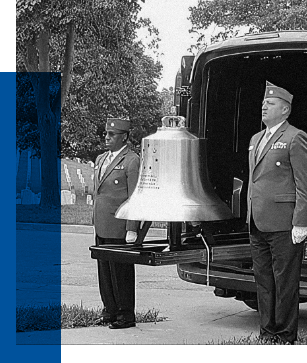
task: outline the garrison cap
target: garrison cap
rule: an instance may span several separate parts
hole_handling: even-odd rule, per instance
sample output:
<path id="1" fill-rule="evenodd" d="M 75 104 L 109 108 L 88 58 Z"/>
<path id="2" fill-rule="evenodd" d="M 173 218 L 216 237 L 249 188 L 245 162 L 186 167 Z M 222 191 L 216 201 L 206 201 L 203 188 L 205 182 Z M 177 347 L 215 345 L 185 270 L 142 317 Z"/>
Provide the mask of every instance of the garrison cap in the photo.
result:
<path id="1" fill-rule="evenodd" d="M 107 121 L 105 129 L 108 131 L 113 131 L 116 133 L 128 132 L 130 128 L 130 121 L 126 119 L 114 118 L 108 118 Z"/>
<path id="2" fill-rule="evenodd" d="M 266 82 L 266 86 L 264 98 L 279 98 L 284 100 L 290 103 L 291 104 L 292 103 L 293 95 L 283 88 L 276 86 L 273 84 L 267 81 Z"/>

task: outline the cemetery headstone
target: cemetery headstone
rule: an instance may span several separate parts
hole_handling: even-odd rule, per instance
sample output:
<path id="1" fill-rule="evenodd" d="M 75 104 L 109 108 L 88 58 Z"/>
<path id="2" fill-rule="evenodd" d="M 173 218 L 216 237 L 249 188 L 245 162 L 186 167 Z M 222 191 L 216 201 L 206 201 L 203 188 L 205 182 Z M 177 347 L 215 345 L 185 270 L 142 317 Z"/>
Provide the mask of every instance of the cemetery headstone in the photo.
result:
<path id="1" fill-rule="evenodd" d="M 25 189 L 21 191 L 21 200 L 22 204 L 33 204 L 33 192 L 29 189 Z"/>
<path id="2" fill-rule="evenodd" d="M 73 204 L 71 202 L 71 191 L 69 190 L 61 190 L 61 205 Z"/>
<path id="3" fill-rule="evenodd" d="M 91 204 L 92 198 L 92 197 L 89 193 L 87 196 L 86 202 L 87 204 Z"/>
<path id="4" fill-rule="evenodd" d="M 76 202 L 76 195 L 77 194 L 73 193 L 71 195 L 71 204 L 75 204 Z"/>

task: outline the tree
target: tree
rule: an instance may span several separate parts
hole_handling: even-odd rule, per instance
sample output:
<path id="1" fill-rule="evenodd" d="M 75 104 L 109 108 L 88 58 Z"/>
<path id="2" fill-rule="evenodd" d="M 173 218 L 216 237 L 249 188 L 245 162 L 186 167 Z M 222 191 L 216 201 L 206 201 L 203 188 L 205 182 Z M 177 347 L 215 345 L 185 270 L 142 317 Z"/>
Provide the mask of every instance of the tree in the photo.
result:
<path id="1" fill-rule="evenodd" d="M 16 145 L 19 150 L 25 150 L 29 148 L 32 150 L 34 156 L 40 157 L 40 147 L 39 142 L 40 140 L 38 128 L 38 118 L 34 92 L 28 72 L 20 72 L 16 74 Z M 60 87 L 60 73 L 51 73 L 51 77 L 49 93 L 51 102 L 52 104 Z M 59 157 L 61 153 L 60 144 L 58 143 L 57 153 Z M 58 141 L 60 137 L 58 132 Z"/>
<path id="2" fill-rule="evenodd" d="M 169 89 L 163 88 L 161 92 L 162 110 L 162 115 L 168 115 L 172 114 L 172 107 L 174 107 L 174 89 L 173 87 L 169 87 Z"/>
<path id="3" fill-rule="evenodd" d="M 128 111 L 126 114 L 134 126 L 130 138 L 133 145 L 136 149 L 140 149 L 141 139 L 156 131 L 159 122 L 161 118 L 161 104 L 160 95 L 157 89 L 157 80 L 161 75 L 161 71 L 162 67 L 160 63 L 155 63 L 152 58 L 144 54 L 144 50 L 141 44 L 136 42 L 133 61 L 131 64 L 131 69 L 126 70 L 130 72 L 130 76 L 127 80 L 126 88 L 127 92 L 127 99 L 124 105 L 124 109 Z"/>
<path id="4" fill-rule="evenodd" d="M 40 0 L 18 0 L 16 8 L 17 22 L 17 70 L 27 71 L 34 91 L 34 95 L 38 119 L 38 130 L 40 138 L 41 170 L 41 204 L 43 207 L 56 206 L 60 205 L 60 198 L 58 182 L 57 163 L 57 136 L 61 110 L 64 104 L 71 80 L 71 76 L 75 30 L 75 25 L 70 12 L 66 10 L 63 2 L 51 2 Z M 55 98 L 51 105 L 50 93 L 51 71 L 58 71 L 62 68 L 60 64 L 55 65 L 53 58 L 54 54 L 51 50 L 53 47 L 51 36 L 52 32 L 58 35 L 66 36 L 66 40 L 64 46 L 65 51 L 62 81 Z M 53 22 L 54 18 L 59 21 Z"/>
<path id="5" fill-rule="evenodd" d="M 212 42 L 226 39 L 237 35 L 239 31 L 239 27 L 246 27 L 248 33 L 253 33 L 283 30 L 300 30 L 307 29 L 307 0 L 215 0 L 211 1 L 207 0 L 200 0 L 197 6 L 189 8 L 191 14 L 189 18 L 192 23 L 192 28 L 189 32 L 195 32 L 199 34 L 197 43 L 197 47 L 204 43 L 205 39 L 204 31 L 213 24 L 219 28 L 218 33 L 210 37 Z"/>
<path id="6" fill-rule="evenodd" d="M 144 54 L 144 47 L 142 43 L 134 41 L 129 44 L 122 44 L 121 53 L 116 55 L 119 59 L 115 65 L 113 53 L 108 54 L 103 50 L 94 57 L 87 57 L 85 62 L 75 60 L 74 75 L 69 99 L 62 113 L 62 152 L 67 156 L 75 156 L 87 160 L 94 160 L 98 154 L 104 151 L 104 143 L 101 139 L 104 129 L 107 117 L 126 117 L 131 120 L 133 128 L 131 138 L 133 146 L 138 148 L 142 137 L 153 131 L 155 125 L 160 118 L 160 99 L 157 90 L 157 80 L 161 75 L 161 64 Z"/>
<path id="7" fill-rule="evenodd" d="M 114 82 L 115 77 L 120 74 L 131 57 L 131 45 L 136 37 L 137 21 L 137 14 L 140 8 L 137 0 L 95 0 L 91 1 L 81 0 L 52 1 L 48 0 L 18 0 L 16 9 L 17 21 L 17 70 L 28 72 L 34 92 L 35 103 L 37 108 L 38 130 L 40 138 L 41 172 L 42 177 L 41 184 L 42 191 L 41 205 L 47 207 L 60 204 L 60 198 L 57 175 L 57 132 L 60 125 L 65 129 L 66 123 L 60 124 L 62 110 L 65 118 L 65 107 L 67 98 L 70 93 L 71 82 L 74 75 L 74 81 L 75 93 L 71 94 L 69 106 L 74 106 L 71 116 L 75 126 L 78 119 L 80 126 L 78 130 L 93 125 L 85 116 L 87 109 L 93 105 L 85 105 L 82 100 L 85 83 L 90 84 L 93 78 L 103 80 L 103 88 L 98 87 L 99 82 L 92 82 L 97 87 L 95 92 L 100 92 L 105 95 L 103 108 L 106 114 L 120 113 L 122 105 L 114 105 L 115 96 L 125 100 L 125 94 L 120 86 L 121 82 Z M 51 72 L 59 72 L 61 76 L 61 87 L 59 87 L 55 97 L 50 97 Z M 72 72 L 74 64 L 76 71 Z"/>

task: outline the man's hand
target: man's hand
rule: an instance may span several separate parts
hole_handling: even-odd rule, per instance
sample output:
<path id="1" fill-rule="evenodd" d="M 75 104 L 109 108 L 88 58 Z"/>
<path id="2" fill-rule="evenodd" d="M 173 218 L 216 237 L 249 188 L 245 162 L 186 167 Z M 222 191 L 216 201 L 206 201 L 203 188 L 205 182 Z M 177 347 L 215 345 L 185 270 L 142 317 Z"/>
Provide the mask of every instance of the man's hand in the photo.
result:
<path id="1" fill-rule="evenodd" d="M 307 227 L 303 227 L 293 226 L 292 233 L 292 240 L 293 244 L 297 244 L 302 242 L 303 241 L 304 241 L 307 236 Z"/>
<path id="2" fill-rule="evenodd" d="M 136 241 L 137 237 L 137 233 L 133 231 L 127 231 L 126 236 L 126 242 L 129 243 L 134 243 Z"/>

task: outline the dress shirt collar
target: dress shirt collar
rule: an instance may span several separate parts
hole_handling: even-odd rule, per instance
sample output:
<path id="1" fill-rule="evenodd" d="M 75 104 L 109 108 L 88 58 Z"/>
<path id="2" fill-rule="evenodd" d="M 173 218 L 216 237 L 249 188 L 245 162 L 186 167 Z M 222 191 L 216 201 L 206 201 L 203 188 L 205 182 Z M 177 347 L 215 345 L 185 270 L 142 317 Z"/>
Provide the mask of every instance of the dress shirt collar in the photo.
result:
<path id="1" fill-rule="evenodd" d="M 126 147 L 128 146 L 126 145 L 124 145 L 120 150 L 113 152 L 110 151 L 110 149 L 107 156 L 108 158 L 112 152 L 112 159 L 111 157 L 112 160 Z"/>
<path id="2" fill-rule="evenodd" d="M 270 136 L 269 139 L 271 138 L 278 129 L 286 120 L 285 120 L 281 122 L 271 128 L 267 128 L 266 131 L 266 133 L 270 132 Z"/>

